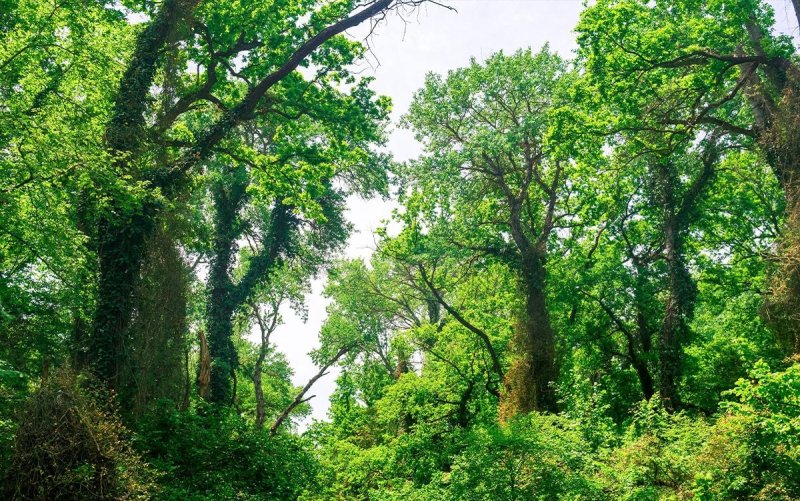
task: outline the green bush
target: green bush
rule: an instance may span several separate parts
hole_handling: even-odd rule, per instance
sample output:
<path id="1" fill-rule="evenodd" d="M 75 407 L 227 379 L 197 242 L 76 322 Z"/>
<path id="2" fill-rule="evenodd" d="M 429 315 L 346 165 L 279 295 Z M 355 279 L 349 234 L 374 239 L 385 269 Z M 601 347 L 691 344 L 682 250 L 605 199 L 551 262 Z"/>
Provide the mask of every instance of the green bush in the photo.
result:
<path id="1" fill-rule="evenodd" d="M 196 408 L 184 412 L 176 411 L 171 403 L 165 402 L 156 411 L 142 420 L 140 425 L 137 446 L 146 453 L 153 466 L 163 473 L 163 489 L 158 499 L 190 500 L 223 499 L 283 500 L 296 499 L 303 489 L 313 484 L 317 466 L 307 441 L 294 435 L 280 434 L 270 437 L 268 431 L 256 429 L 231 409 L 217 408 L 200 403 Z"/>
<path id="2" fill-rule="evenodd" d="M 6 362 L 0 359 L 0 472 L 7 471 L 13 450 L 14 436 L 16 431 L 19 406 L 23 403 L 28 392 L 29 381 L 24 373 L 15 370 Z"/>
<path id="3" fill-rule="evenodd" d="M 448 485 L 448 499 L 457 500 L 573 499 L 601 499 L 601 493 L 590 479 L 594 468 L 589 452 L 590 448 L 575 423 L 561 417 L 534 413 L 514 420 L 507 424 L 478 429 L 468 436 L 466 450 L 455 459 L 449 478 L 445 478 Z"/>
<path id="4" fill-rule="evenodd" d="M 633 409 L 633 416 L 621 438 L 621 443 L 609 451 L 603 461 L 601 476 L 605 491 L 610 498 L 624 500 L 691 499 L 691 490 L 695 475 L 695 456 L 699 453 L 710 433 L 708 421 L 700 417 L 691 417 L 684 413 L 669 414 L 654 398 L 650 402 L 642 401 Z"/>
<path id="5" fill-rule="evenodd" d="M 732 462 L 730 457 L 739 457 L 740 464 L 724 469 L 718 469 L 707 472 L 706 476 L 721 478 L 723 484 L 745 484 L 750 488 L 744 491 L 758 499 L 800 499 L 800 363 L 796 362 L 783 371 L 773 372 L 765 362 L 759 360 L 750 372 L 748 378 L 739 380 L 735 388 L 729 392 L 737 401 L 725 404 L 729 413 L 739 424 L 738 436 L 740 453 L 734 456 L 726 453 L 728 463 Z M 717 423 L 721 431 L 725 430 L 726 423 L 724 419 Z"/>
<path id="6" fill-rule="evenodd" d="M 21 412 L 10 465 L 5 478 L 5 495 L 7 499 L 149 499 L 155 490 L 154 475 L 148 466 L 131 447 L 127 439 L 129 434 L 120 420 L 107 395 L 96 389 L 83 378 L 66 369 L 61 369 L 43 381 L 41 386 L 29 399 Z"/>

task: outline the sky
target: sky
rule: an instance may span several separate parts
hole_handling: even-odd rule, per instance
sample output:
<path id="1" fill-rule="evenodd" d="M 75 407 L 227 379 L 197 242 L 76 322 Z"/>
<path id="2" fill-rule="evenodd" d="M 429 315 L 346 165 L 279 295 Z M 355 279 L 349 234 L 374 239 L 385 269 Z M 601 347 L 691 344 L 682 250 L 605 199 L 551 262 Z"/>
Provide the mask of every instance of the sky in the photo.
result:
<path id="1" fill-rule="evenodd" d="M 399 162 L 419 156 L 421 149 L 409 131 L 398 129 L 396 124 L 407 109 L 416 90 L 422 86 L 426 74 L 430 72 L 441 73 L 467 65 L 472 57 L 480 61 L 498 51 L 510 53 L 527 46 L 537 50 L 546 43 L 562 56 L 570 58 L 576 48 L 574 29 L 583 6 L 583 0 L 441 0 L 455 8 L 456 12 L 431 4 L 402 19 L 395 15 L 389 17 L 369 38 L 371 53 L 368 63 L 360 66 L 361 74 L 374 76 L 373 88 L 379 93 L 391 97 L 393 102 L 393 123 L 387 148 Z M 317 335 L 324 319 L 328 302 L 322 295 L 324 277 L 314 281 L 311 294 L 307 299 L 308 316 L 305 323 L 288 309 L 282 312 L 285 321 L 272 336 L 278 350 L 285 353 L 294 372 L 293 384 L 303 386 L 318 370 L 307 354 L 317 345 Z M 375 244 L 373 233 L 390 215 L 394 204 L 390 201 L 350 198 L 347 216 L 356 228 L 344 253 L 347 257 L 368 258 Z M 336 368 L 326 375 L 308 393 L 315 396 L 310 402 L 313 409 L 311 419 L 325 419 L 329 405 L 329 397 L 335 388 Z M 773 0 L 778 28 L 785 33 L 797 34 L 796 22 L 790 4 L 791 0 Z M 354 38 L 363 39 L 366 33 L 365 26 L 347 33 Z M 299 428 L 303 429 L 309 424 L 307 419 Z"/>

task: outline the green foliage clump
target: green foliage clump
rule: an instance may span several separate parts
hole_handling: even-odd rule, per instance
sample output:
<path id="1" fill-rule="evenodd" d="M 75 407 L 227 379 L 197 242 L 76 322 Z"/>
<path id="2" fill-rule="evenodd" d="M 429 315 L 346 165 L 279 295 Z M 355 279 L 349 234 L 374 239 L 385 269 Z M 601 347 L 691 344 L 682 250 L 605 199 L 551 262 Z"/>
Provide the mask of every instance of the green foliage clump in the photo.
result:
<path id="1" fill-rule="evenodd" d="M 258 429 L 231 410 L 204 404 L 185 412 L 175 411 L 168 401 L 141 421 L 137 443 L 137 447 L 147 452 L 148 459 L 154 467 L 163 473 L 162 490 L 157 499 L 174 500 L 234 499 L 269 499 L 282 500 L 296 499 L 302 489 L 313 486 L 317 466 L 306 439 L 288 434 L 269 435 L 267 431 Z"/>
<path id="2" fill-rule="evenodd" d="M 22 411 L 16 436 L 10 466 L 6 474 L 4 494 L 9 499 L 148 499 L 155 491 L 155 476 L 152 470 L 133 449 L 127 440 L 129 433 L 120 420 L 107 395 L 91 386 L 88 380 L 67 369 L 60 369 L 43 381 L 41 386 L 30 398 Z"/>
<path id="3" fill-rule="evenodd" d="M 604 490 L 614 498 L 627 500 L 683 498 L 690 497 L 696 456 L 702 448 L 704 442 L 710 435 L 709 424 L 701 418 L 692 418 L 683 413 L 670 414 L 654 399 L 650 402 L 642 402 L 635 408 L 633 417 L 622 435 L 618 446 L 609 450 L 600 475 L 605 485 Z"/>
<path id="4" fill-rule="evenodd" d="M 730 393 L 736 397 L 736 401 L 726 404 L 728 415 L 718 422 L 717 427 L 722 431 L 737 426 L 740 446 L 740 464 L 716 469 L 705 474 L 709 478 L 720 477 L 721 482 L 710 482 L 714 485 L 740 484 L 747 494 L 759 499 L 798 499 L 800 495 L 800 363 L 796 362 L 783 371 L 772 371 L 764 361 L 758 361 L 749 373 L 749 377 L 741 379 Z M 731 471 L 739 473 L 733 478 L 728 478 Z M 724 457 L 736 457 L 726 453 Z"/>
<path id="5" fill-rule="evenodd" d="M 0 359 L 0 471 L 6 471 L 13 449 L 14 436 L 16 431 L 18 414 L 16 410 L 24 401 L 28 391 L 29 382 L 25 374 L 12 368 Z"/>
<path id="6" fill-rule="evenodd" d="M 591 476 L 594 465 L 589 446 L 575 422 L 556 416 L 535 413 L 517 419 L 505 425 L 493 426 L 476 430 L 468 436 L 465 450 L 455 460 L 450 474 L 446 476 L 447 490 L 446 499 L 489 499 L 500 500 L 533 499 L 602 499 L 601 491 Z"/>
<path id="7" fill-rule="evenodd" d="M 683 413 L 669 414 L 655 402 L 639 404 L 618 445 L 607 450 L 600 476 L 606 493 L 615 499 L 757 499 L 782 500 L 797 499 L 800 494 L 800 418 L 800 364 L 796 363 L 784 371 L 773 372 L 760 360 L 749 372 L 749 376 L 738 381 L 735 388 L 726 393 L 735 400 L 724 403 L 722 413 L 710 418 Z"/>
<path id="8" fill-rule="evenodd" d="M 529 414 L 502 424 L 488 422 L 474 425 L 469 429 L 449 429 L 438 425 L 441 415 L 416 414 L 416 424 L 399 434 L 380 417 L 388 403 L 379 400 L 377 424 L 353 430 L 336 421 L 315 426 L 312 434 L 319 446 L 319 490 L 307 490 L 301 499 L 436 499 L 461 500 L 568 499 L 670 500 L 681 499 L 743 499 L 788 500 L 799 498 L 800 460 L 800 363 L 776 372 L 760 361 L 722 397 L 727 398 L 718 413 L 706 417 L 698 410 L 670 413 L 656 399 L 635 403 L 627 420 L 617 427 L 606 415 L 609 406 L 576 407 L 571 415 Z M 426 404 L 408 400 L 390 407 L 399 414 Z M 412 383 L 424 385 L 417 391 L 425 394 L 425 386 L 417 377 L 403 377 L 406 392 L 412 392 Z M 390 387 L 386 398 L 399 394 Z M 604 399 L 603 391 L 591 398 Z"/>

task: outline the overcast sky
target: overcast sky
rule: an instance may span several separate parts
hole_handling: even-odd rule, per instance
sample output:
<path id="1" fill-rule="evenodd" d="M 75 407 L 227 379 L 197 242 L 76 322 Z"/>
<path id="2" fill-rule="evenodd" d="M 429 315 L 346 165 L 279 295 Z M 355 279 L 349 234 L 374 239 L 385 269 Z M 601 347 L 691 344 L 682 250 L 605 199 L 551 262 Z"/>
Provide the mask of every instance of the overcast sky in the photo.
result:
<path id="1" fill-rule="evenodd" d="M 392 97 L 394 124 L 407 109 L 414 92 L 423 84 L 427 72 L 442 73 L 466 65 L 472 57 L 482 60 L 497 51 L 513 52 L 521 48 L 539 48 L 546 43 L 563 57 L 570 57 L 576 47 L 574 29 L 583 5 L 583 0 L 441 0 L 456 8 L 457 13 L 431 4 L 404 20 L 392 15 L 374 33 L 369 42 L 372 52 L 371 65 L 364 65 L 364 74 L 375 76 L 374 88 L 378 93 Z M 293 382 L 301 387 L 318 370 L 307 355 L 317 344 L 317 334 L 325 316 L 326 301 L 321 295 L 322 279 L 313 283 L 313 293 L 308 299 L 308 320 L 304 323 L 288 310 L 284 312 L 285 324 L 278 328 L 273 337 L 278 349 L 286 354 L 294 372 Z M 352 199 L 347 216 L 356 228 L 345 253 L 350 257 L 368 257 L 374 245 L 373 231 L 388 217 L 393 206 L 391 202 L 376 200 L 367 201 Z M 329 405 L 329 397 L 335 387 L 336 370 L 332 370 L 330 374 L 318 381 L 309 393 L 317 396 L 311 400 L 314 419 L 325 419 Z M 393 127 L 388 147 L 397 160 L 406 160 L 418 156 L 420 149 L 410 133 Z M 778 25 L 785 32 L 798 33 L 789 0 L 772 0 Z M 363 38 L 364 30 L 353 30 L 351 36 Z"/>

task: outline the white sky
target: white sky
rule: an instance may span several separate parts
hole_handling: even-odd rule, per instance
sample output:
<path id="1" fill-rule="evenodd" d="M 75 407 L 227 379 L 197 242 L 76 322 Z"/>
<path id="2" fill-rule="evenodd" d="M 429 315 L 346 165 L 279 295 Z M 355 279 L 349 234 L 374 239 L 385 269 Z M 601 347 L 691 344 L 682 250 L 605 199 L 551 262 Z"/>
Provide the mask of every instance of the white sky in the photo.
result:
<path id="1" fill-rule="evenodd" d="M 564 57 L 570 57 L 576 47 L 574 29 L 583 6 L 583 0 L 442 0 L 457 9 L 457 13 L 432 5 L 423 8 L 405 22 L 396 16 L 390 16 L 369 41 L 373 54 L 372 67 L 366 67 L 364 73 L 376 77 L 373 87 L 378 93 L 392 97 L 394 105 L 393 117 L 394 123 L 405 112 L 415 91 L 423 84 L 427 72 L 441 73 L 466 65 L 472 56 L 481 60 L 498 51 L 512 52 L 520 48 L 532 47 L 536 50 L 545 43 Z M 285 324 L 279 327 L 272 338 L 280 351 L 286 354 L 294 371 L 293 382 L 300 387 L 318 370 L 307 355 L 317 344 L 317 334 L 325 316 L 326 299 L 320 296 L 324 283 L 318 279 L 313 285 L 313 293 L 308 299 L 308 321 L 304 323 L 288 309 L 284 312 Z M 374 244 L 373 231 L 389 216 L 393 206 L 391 202 L 376 200 L 366 201 L 354 199 L 350 201 L 347 217 L 356 228 L 345 253 L 349 257 L 368 257 Z M 334 369 L 325 377 L 318 381 L 308 394 L 317 395 L 311 402 L 314 419 L 325 419 L 338 371 Z M 409 131 L 394 129 L 388 147 L 397 160 L 406 160 L 419 155 L 420 149 Z M 777 23 L 783 32 L 797 33 L 796 22 L 789 0 L 771 0 L 776 12 Z M 350 33 L 355 37 L 363 37 L 365 31 L 361 29 Z"/>

